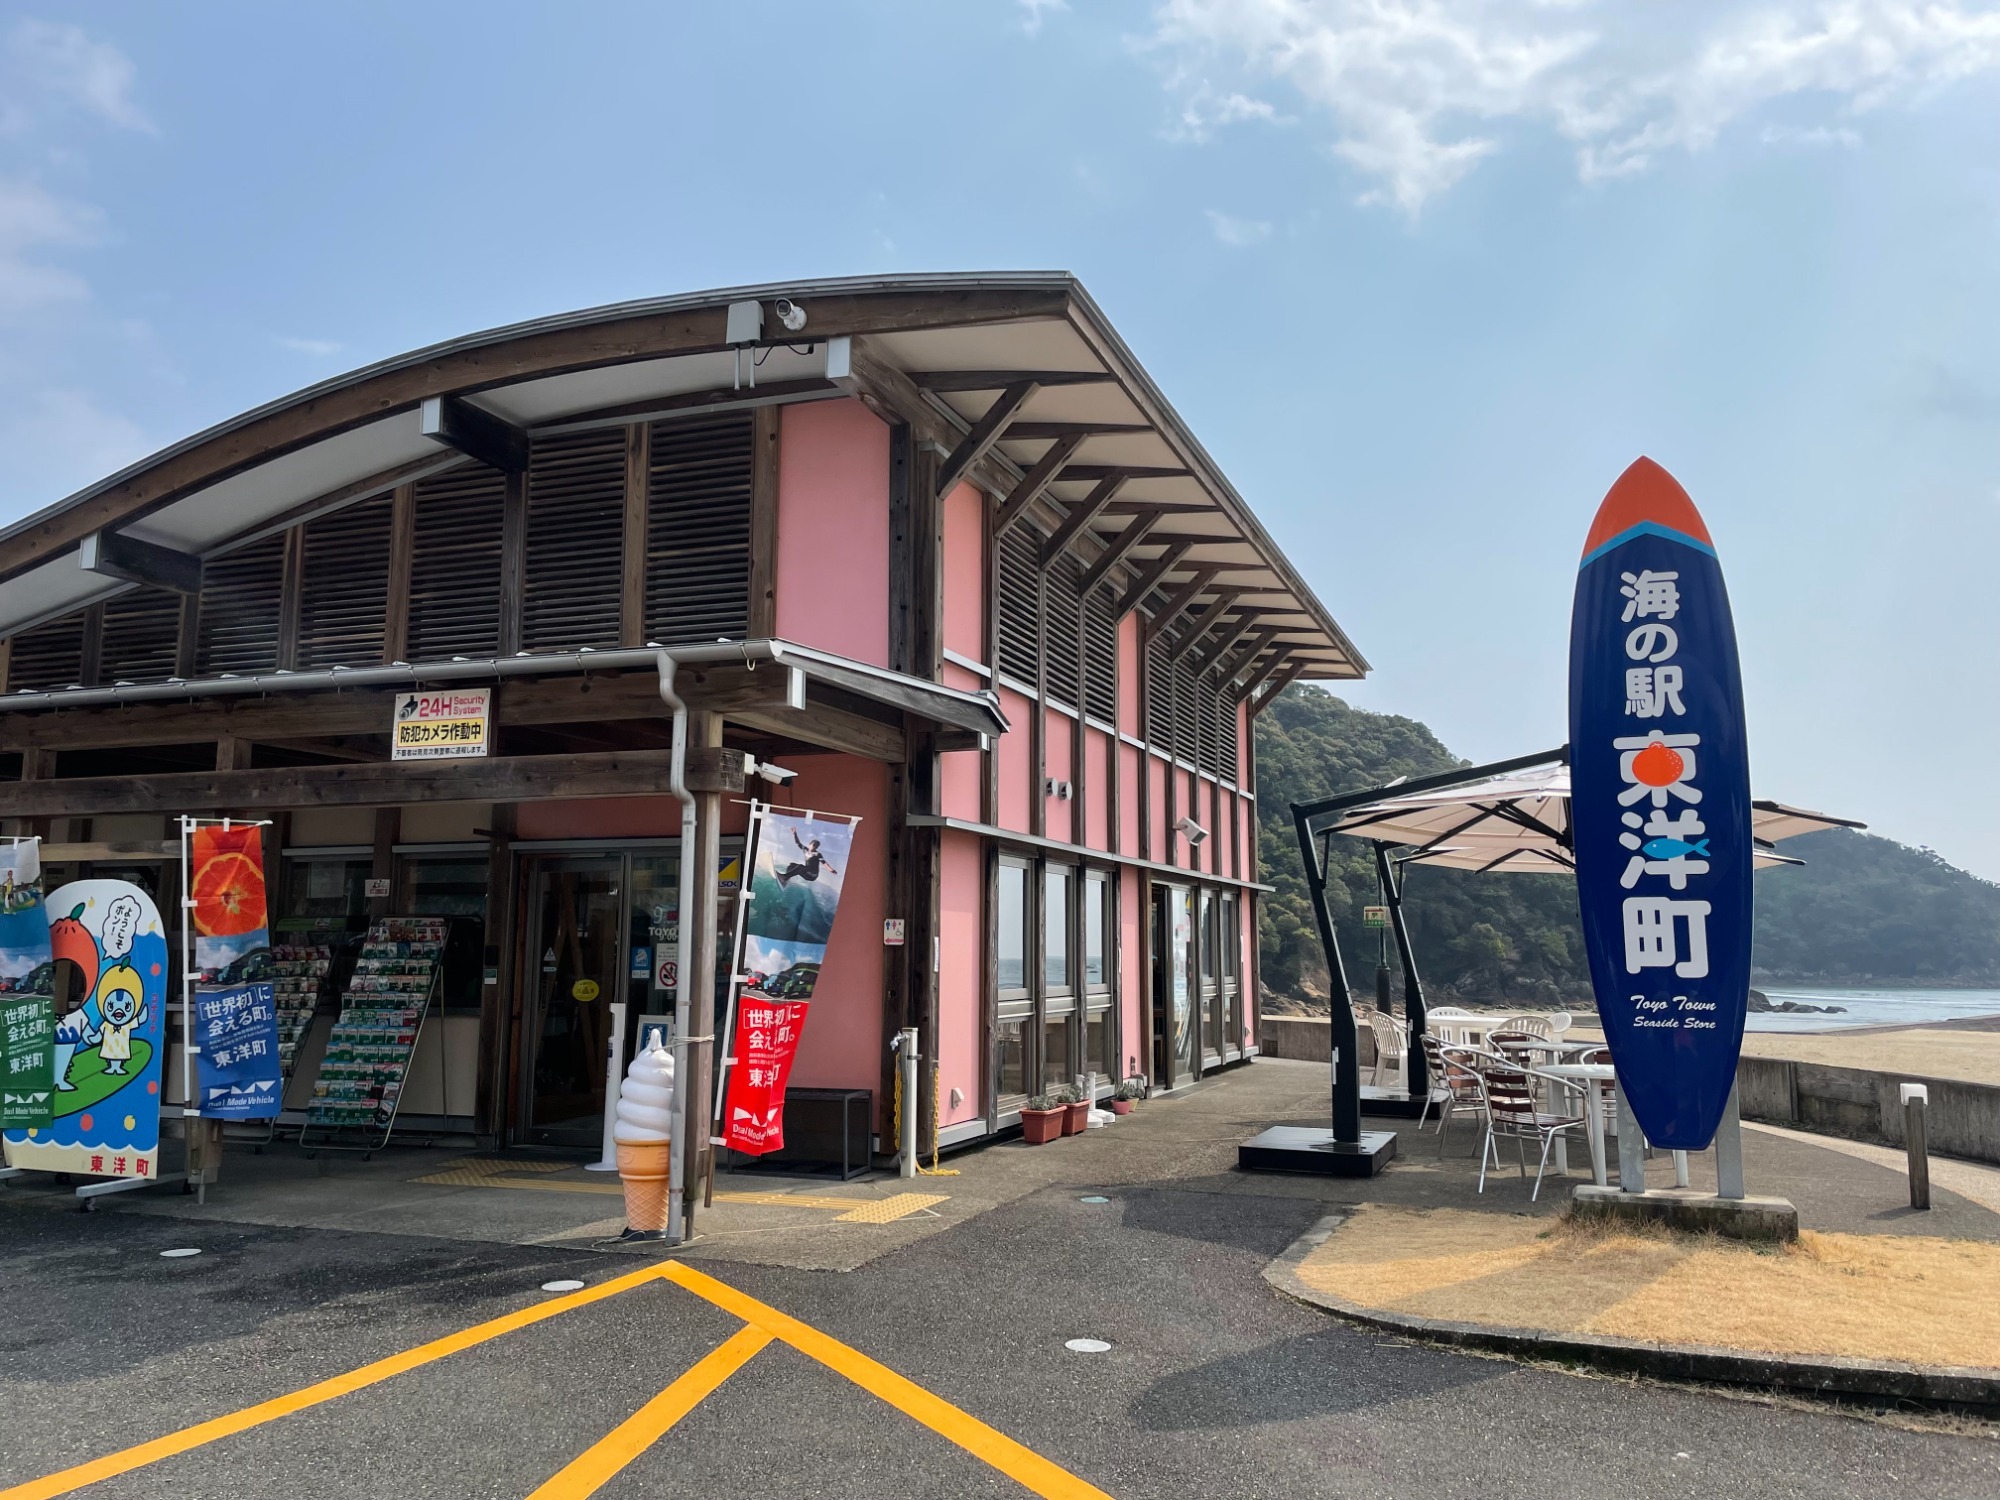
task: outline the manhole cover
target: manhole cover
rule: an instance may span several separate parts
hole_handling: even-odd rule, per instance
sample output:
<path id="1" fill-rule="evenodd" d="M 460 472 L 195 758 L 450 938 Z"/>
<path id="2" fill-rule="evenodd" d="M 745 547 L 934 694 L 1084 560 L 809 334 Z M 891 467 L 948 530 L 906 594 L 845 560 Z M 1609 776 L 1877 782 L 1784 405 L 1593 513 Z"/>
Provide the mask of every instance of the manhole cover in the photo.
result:
<path id="1" fill-rule="evenodd" d="M 1096 1354 L 1110 1351 L 1111 1346 L 1108 1342 L 1091 1338 L 1077 1338 L 1066 1341 L 1065 1348 L 1072 1352 Z"/>
<path id="2" fill-rule="evenodd" d="M 585 1285 L 584 1281 L 572 1279 L 559 1279 L 541 1284 L 541 1291 L 553 1293 L 563 1293 L 577 1291 L 583 1289 Z"/>
<path id="3" fill-rule="evenodd" d="M 160 1252 L 161 1258 L 184 1258 L 196 1256 L 202 1252 L 199 1248 L 173 1248 Z"/>
<path id="4" fill-rule="evenodd" d="M 1080 1201 L 1087 1204 L 1104 1204 L 1110 1201 L 1108 1197 L 1101 1195 L 1087 1195 L 1080 1198 Z"/>

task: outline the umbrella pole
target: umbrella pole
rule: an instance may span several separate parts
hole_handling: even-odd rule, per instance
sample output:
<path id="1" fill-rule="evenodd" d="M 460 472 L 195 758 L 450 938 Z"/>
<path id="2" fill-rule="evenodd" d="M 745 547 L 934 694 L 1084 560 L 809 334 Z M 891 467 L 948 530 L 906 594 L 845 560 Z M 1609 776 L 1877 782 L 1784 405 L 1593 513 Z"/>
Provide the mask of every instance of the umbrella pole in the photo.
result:
<path id="1" fill-rule="evenodd" d="M 1375 846 L 1379 877 L 1383 885 L 1405 980 L 1405 1004 L 1410 1039 L 1406 1050 L 1407 1090 L 1412 1098 L 1425 1093 L 1429 1086 L 1428 1061 L 1420 1040 L 1427 1030 L 1427 1010 L 1409 936 L 1402 897 L 1402 882 L 1408 870 L 1394 868 L 1389 857 L 1389 845 L 1377 842 Z"/>
<path id="2" fill-rule="evenodd" d="M 1295 827 L 1319 934 L 1327 957 L 1333 994 L 1331 998 L 1332 1082 L 1332 1133 L 1336 1143 L 1357 1144 L 1361 1143 L 1360 1084 L 1358 1062 L 1358 1040 L 1341 952 L 1327 905 L 1325 865 L 1314 844 L 1309 815 L 1295 808 Z"/>

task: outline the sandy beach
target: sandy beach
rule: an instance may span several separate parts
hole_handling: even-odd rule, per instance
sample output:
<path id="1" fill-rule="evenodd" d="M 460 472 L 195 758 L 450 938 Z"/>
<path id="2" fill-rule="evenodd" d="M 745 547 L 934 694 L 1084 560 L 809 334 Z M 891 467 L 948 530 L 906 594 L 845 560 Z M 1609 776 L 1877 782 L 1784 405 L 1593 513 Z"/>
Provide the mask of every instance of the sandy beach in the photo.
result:
<path id="1" fill-rule="evenodd" d="M 1955 1022 L 1898 1027 L 1870 1027 L 1824 1032 L 1749 1032 L 1744 1035 L 1742 1050 L 1747 1055 L 1934 1078 L 2000 1085 L 2000 1018 L 1978 1018 Z M 1579 1023 L 1571 1032 L 1578 1036 L 1602 1036 L 1601 1030 L 1592 1023 Z"/>

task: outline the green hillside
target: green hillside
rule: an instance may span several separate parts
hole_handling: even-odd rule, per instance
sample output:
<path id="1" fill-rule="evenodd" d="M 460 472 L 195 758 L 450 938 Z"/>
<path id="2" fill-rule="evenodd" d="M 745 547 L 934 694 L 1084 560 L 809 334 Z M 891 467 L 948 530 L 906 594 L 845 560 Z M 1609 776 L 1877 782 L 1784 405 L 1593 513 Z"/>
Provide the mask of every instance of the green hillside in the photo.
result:
<path id="1" fill-rule="evenodd" d="M 1756 963 L 1762 979 L 1857 985 L 2000 985 L 2000 887 L 1947 864 L 1934 854 L 1866 834 L 1839 829 L 1786 842 L 1785 851 L 1808 861 L 1807 867 L 1765 871 L 1757 877 Z M 1317 687 L 1293 686 L 1256 721 L 1263 878 L 1278 888 L 1262 902 L 1261 941 L 1264 985 L 1272 994 L 1324 1005 L 1328 986 L 1290 819 L 1290 804 L 1465 766 L 1418 720 L 1358 710 Z M 1406 882 L 1413 942 L 1427 990 L 1438 998 L 1542 1002 L 1590 998 L 1573 882 L 1559 876 L 1501 875 L 1417 867 Z M 1362 840 L 1336 839 L 1328 892 L 1353 988 L 1372 990 L 1379 935 L 1360 926 L 1360 907 L 1377 900 L 1372 850 Z"/>

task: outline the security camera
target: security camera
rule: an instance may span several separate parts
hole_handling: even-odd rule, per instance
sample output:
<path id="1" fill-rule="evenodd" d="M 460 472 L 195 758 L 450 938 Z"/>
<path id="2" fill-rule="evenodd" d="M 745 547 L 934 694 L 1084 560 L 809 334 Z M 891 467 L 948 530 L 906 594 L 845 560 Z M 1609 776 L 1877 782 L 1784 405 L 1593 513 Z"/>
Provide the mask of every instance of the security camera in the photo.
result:
<path id="1" fill-rule="evenodd" d="M 806 312 L 802 307 L 788 299 L 778 299 L 774 305 L 774 312 L 781 325 L 786 331 L 796 333 L 805 327 L 807 320 Z"/>
<path id="2" fill-rule="evenodd" d="M 781 786 L 794 780 L 798 773 L 792 769 L 761 761 L 753 761 L 751 768 L 753 773 L 771 784 Z"/>
<path id="3" fill-rule="evenodd" d="M 1175 822 L 1175 828 L 1186 839 L 1190 846 L 1199 846 L 1208 837 L 1208 831 L 1189 817 L 1182 817 Z"/>

